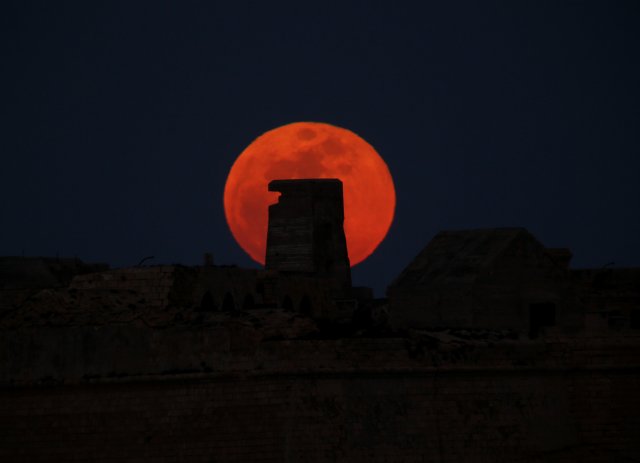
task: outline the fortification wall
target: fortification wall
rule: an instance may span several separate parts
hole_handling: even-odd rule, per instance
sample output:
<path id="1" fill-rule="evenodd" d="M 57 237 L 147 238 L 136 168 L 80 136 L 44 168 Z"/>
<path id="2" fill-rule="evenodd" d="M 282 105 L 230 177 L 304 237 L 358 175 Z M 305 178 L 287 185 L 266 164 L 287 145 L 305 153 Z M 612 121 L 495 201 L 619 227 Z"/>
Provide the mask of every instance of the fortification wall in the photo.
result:
<path id="1" fill-rule="evenodd" d="M 637 338 L 574 338 L 532 342 L 513 340 L 467 340 L 445 333 L 414 333 L 404 338 L 298 339 L 265 339 L 253 328 L 239 324 L 216 328 L 155 330 L 129 327 L 75 328 L 48 337 L 44 331 L 4 332 L 3 363 L 9 362 L 0 390 L 0 461 L 105 461 L 226 462 L 238 461 L 317 462 L 468 462 L 593 462 L 634 461 L 640 457 L 637 434 L 640 412 L 640 351 Z"/>

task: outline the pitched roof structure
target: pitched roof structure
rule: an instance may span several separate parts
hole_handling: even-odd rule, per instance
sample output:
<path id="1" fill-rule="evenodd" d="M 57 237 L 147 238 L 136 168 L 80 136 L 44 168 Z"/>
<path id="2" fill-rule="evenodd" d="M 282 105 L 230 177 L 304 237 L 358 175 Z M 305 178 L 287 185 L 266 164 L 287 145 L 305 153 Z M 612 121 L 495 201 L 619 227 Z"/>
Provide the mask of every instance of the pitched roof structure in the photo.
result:
<path id="1" fill-rule="evenodd" d="M 452 231 L 443 231 L 437 234 L 430 242 L 404 270 L 392 284 L 392 286 L 436 286 L 446 281 L 455 281 L 459 283 L 472 283 L 483 269 L 488 268 L 496 258 L 500 256 L 516 238 L 526 235 L 534 239 L 524 228 L 497 228 L 493 229 L 483 229 Z"/>

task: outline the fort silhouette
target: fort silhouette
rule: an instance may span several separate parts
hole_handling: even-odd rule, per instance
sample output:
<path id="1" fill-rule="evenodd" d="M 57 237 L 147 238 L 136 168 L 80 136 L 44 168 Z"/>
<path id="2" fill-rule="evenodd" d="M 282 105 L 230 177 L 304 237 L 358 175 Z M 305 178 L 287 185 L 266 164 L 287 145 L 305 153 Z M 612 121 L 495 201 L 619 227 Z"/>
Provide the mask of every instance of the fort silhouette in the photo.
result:
<path id="1" fill-rule="evenodd" d="M 217 266 L 208 254 L 202 266 L 161 265 L 111 269 L 105 264 L 84 263 L 76 259 L 0 257 L 0 462 L 60 461 L 271 462 L 497 462 L 585 462 L 640 461 L 640 268 L 572 269 L 569 249 L 548 249 L 524 228 L 441 231 L 389 286 L 386 298 L 376 299 L 369 288 L 353 287 L 343 227 L 342 184 L 336 179 L 274 180 L 268 189 L 282 193 L 278 203 L 270 206 L 265 269 Z"/>

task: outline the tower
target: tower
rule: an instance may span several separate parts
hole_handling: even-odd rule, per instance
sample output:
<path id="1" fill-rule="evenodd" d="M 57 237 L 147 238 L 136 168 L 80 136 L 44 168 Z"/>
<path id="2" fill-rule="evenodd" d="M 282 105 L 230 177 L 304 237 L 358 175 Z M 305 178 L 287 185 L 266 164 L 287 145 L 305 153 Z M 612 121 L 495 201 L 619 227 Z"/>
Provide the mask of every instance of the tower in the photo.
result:
<path id="1" fill-rule="evenodd" d="M 344 215 L 342 182 L 337 179 L 305 179 L 301 180 L 275 180 L 269 183 L 269 191 L 281 192 L 278 203 L 269 206 L 269 220 L 267 240 L 266 270 L 277 270 L 284 273 L 300 274 L 329 279 L 335 291 L 347 291 L 351 285 L 350 267 L 343 225 Z"/>

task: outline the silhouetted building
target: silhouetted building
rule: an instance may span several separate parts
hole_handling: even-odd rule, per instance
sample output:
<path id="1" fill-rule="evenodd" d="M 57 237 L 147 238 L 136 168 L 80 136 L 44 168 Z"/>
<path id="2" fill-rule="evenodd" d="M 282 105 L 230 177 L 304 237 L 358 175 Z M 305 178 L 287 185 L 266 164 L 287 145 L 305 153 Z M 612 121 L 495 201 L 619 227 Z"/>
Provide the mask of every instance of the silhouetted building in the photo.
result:
<path id="1" fill-rule="evenodd" d="M 577 302 L 567 266 L 571 255 L 568 250 L 548 250 L 523 228 L 504 228 L 498 229 L 451 231 L 440 232 L 389 287 L 388 294 L 393 321 L 396 326 L 432 328 L 441 327 L 493 329 L 511 329 L 537 336 L 544 332 L 577 332 L 583 325 L 581 310 Z"/>
<path id="2" fill-rule="evenodd" d="M 333 288 L 339 292 L 346 293 L 351 287 L 350 268 L 343 225 L 344 217 L 342 181 L 335 179 L 306 179 L 302 180 L 274 180 L 269 185 L 269 190 L 282 193 L 278 203 L 269 206 L 269 223 L 267 240 L 266 269 L 284 273 L 310 276 L 330 280 Z"/>

